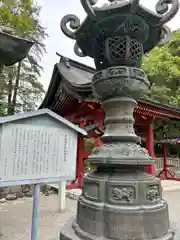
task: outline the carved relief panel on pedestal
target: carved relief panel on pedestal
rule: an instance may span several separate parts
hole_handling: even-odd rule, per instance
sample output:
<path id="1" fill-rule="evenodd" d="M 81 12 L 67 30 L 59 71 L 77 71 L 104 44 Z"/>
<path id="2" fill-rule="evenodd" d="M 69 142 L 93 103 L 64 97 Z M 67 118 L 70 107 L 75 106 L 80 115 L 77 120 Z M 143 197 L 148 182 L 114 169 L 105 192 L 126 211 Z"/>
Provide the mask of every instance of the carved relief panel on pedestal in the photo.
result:
<path id="1" fill-rule="evenodd" d="M 161 199 L 161 195 L 159 189 L 159 185 L 152 185 L 148 187 L 146 194 L 146 200 L 152 202 L 156 201 Z"/>
<path id="2" fill-rule="evenodd" d="M 111 190 L 111 198 L 116 201 L 131 203 L 136 197 L 135 190 L 136 189 L 132 186 L 116 186 L 118 187 L 113 187 Z"/>

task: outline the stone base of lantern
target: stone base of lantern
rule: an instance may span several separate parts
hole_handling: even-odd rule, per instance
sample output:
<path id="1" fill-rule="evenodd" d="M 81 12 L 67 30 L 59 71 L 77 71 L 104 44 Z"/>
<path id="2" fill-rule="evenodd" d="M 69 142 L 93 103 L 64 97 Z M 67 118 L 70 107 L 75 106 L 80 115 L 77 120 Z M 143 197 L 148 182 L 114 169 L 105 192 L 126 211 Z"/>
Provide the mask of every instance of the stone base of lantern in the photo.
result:
<path id="1" fill-rule="evenodd" d="M 73 217 L 65 224 L 60 233 L 60 235 L 59 239 L 62 240 L 109 240 L 111 239 L 101 236 L 97 236 L 87 233 L 82 233 L 84 234 L 83 238 L 81 235 L 81 237 L 76 234 L 75 229 L 77 227 L 75 221 L 76 223 L 75 217 Z M 173 232 L 169 231 L 167 234 L 159 238 L 150 239 L 142 237 L 138 238 L 136 239 L 141 240 L 179 240 Z M 136 238 L 132 237 L 133 238 L 126 238 L 126 236 L 121 238 L 122 240 L 126 239 L 131 240 L 135 240 Z"/>

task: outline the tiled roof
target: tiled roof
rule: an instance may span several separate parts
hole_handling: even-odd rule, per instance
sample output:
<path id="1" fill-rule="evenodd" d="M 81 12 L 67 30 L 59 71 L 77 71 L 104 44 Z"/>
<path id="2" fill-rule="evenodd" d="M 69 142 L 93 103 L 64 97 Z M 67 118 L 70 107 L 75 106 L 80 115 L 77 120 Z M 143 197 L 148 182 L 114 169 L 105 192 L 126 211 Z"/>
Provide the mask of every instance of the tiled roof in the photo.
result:
<path id="1" fill-rule="evenodd" d="M 92 68 L 80 63 L 62 56 L 60 62 L 55 65 L 48 91 L 40 107 L 41 108 L 49 108 L 63 116 L 67 115 L 70 111 L 76 111 L 81 103 L 85 101 L 96 101 L 93 96 L 92 91 L 92 77 L 96 70 Z M 159 103 L 144 99 L 138 100 L 138 105 L 135 111 L 138 114 L 155 117 L 175 119 L 180 119 L 180 109 L 167 105 L 163 105 Z"/>

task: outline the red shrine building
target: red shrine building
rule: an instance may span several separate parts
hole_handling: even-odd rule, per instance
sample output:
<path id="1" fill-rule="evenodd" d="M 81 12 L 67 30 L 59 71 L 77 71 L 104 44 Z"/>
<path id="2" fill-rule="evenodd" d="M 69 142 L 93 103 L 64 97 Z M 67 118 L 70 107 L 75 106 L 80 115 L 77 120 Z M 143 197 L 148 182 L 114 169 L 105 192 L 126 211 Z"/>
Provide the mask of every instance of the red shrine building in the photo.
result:
<path id="1" fill-rule="evenodd" d="M 48 108 L 75 124 L 78 124 L 80 127 L 85 128 L 88 133 L 88 137 L 91 137 L 95 138 L 96 145 L 102 144 L 99 138 L 103 132 L 104 124 L 104 112 L 101 106 L 101 102 L 94 98 L 92 92 L 92 85 L 91 83 L 93 74 L 95 73 L 95 69 L 60 55 L 60 62 L 55 65 L 54 68 L 50 84 L 46 95 L 40 107 L 41 108 Z M 158 119 L 169 120 L 180 120 L 180 109 L 175 108 L 157 103 L 149 100 L 142 99 L 138 101 L 138 105 L 135 109 L 134 113 L 135 123 L 135 129 L 137 133 L 141 132 L 145 138 L 145 145 L 150 155 L 154 160 L 156 157 L 154 150 L 154 142 L 153 121 Z M 71 188 L 82 186 L 82 177 L 84 173 L 84 162 L 88 157 L 90 153 L 85 151 L 84 146 L 84 140 L 82 136 L 79 136 L 77 160 L 77 168 L 76 181 L 68 187 Z M 147 167 L 146 171 L 154 175 L 155 175 L 155 165 Z"/>

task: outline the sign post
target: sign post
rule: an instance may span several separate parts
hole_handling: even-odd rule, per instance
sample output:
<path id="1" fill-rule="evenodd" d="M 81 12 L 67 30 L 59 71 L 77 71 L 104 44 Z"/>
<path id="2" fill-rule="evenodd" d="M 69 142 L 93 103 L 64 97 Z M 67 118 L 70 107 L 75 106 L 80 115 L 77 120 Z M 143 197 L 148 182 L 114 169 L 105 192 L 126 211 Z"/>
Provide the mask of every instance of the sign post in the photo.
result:
<path id="1" fill-rule="evenodd" d="M 65 210 L 66 200 L 66 181 L 61 181 L 58 186 L 58 209 L 61 213 L 62 212 Z"/>
<path id="2" fill-rule="evenodd" d="M 32 221 L 31 236 L 31 240 L 38 240 L 38 225 L 39 227 L 38 223 L 39 209 L 40 190 L 40 184 L 35 184 L 34 186 L 33 203 L 33 208 Z"/>
<path id="3" fill-rule="evenodd" d="M 47 109 L 42 109 L 35 112 L 30 112 L 22 114 L 5 117 L 0 117 L 0 187 L 19 185 L 34 184 L 33 212 L 32 219 L 31 240 L 38 240 L 38 218 L 40 191 L 40 184 L 62 182 L 69 180 L 74 180 L 76 175 L 76 165 L 77 145 L 78 133 L 86 135 L 86 132 L 68 121 Z"/>

